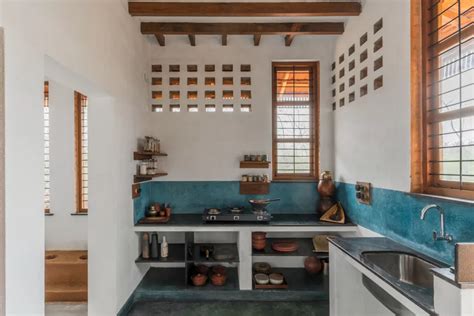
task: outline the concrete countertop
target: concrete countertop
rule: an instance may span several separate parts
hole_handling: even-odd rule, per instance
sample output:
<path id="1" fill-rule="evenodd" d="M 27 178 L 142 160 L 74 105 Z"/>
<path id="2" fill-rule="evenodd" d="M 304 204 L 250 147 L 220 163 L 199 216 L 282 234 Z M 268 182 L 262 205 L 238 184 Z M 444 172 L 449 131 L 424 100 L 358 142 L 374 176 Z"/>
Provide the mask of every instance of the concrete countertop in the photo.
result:
<path id="1" fill-rule="evenodd" d="M 409 284 L 400 281 L 383 270 L 362 258 L 362 253 L 372 251 L 387 252 L 389 251 L 400 252 L 413 255 L 432 263 L 442 268 L 448 268 L 447 264 L 434 259 L 385 237 L 358 237 L 354 238 L 330 237 L 329 242 L 341 250 L 363 266 L 379 277 L 411 301 L 430 314 L 434 314 L 433 292 L 428 290 L 413 286 Z"/>

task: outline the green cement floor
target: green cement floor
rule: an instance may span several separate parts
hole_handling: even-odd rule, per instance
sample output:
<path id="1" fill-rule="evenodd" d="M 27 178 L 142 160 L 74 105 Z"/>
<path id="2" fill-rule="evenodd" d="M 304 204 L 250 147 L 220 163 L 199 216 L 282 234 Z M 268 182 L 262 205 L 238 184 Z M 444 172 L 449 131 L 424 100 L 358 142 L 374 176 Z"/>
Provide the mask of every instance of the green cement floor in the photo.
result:
<path id="1" fill-rule="evenodd" d="M 267 302 L 263 301 L 255 302 L 246 301 L 210 302 L 179 302 L 163 301 L 159 302 L 156 301 L 152 302 L 138 302 L 133 305 L 128 315 L 131 316 L 149 316 L 153 315 L 176 316 L 294 316 L 329 316 L 329 303 L 326 301 L 300 302 Z"/>

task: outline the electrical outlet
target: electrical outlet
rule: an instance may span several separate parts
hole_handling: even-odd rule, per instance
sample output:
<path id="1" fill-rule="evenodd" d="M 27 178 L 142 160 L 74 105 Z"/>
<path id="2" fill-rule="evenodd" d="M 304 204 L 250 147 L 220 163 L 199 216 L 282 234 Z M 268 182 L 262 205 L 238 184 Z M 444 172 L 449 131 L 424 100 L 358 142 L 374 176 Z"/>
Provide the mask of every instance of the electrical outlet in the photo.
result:
<path id="1" fill-rule="evenodd" d="M 356 198 L 359 203 L 370 205 L 371 203 L 371 184 L 366 182 L 356 182 L 355 188 L 356 194 Z"/>

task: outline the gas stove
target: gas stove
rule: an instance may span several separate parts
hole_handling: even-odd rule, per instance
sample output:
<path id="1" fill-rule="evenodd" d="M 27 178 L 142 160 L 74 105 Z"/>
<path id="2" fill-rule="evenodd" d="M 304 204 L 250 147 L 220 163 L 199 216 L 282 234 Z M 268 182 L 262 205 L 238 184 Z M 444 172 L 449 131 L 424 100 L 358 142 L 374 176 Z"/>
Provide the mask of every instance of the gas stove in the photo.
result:
<path id="1" fill-rule="evenodd" d="M 208 208 L 204 210 L 203 217 L 203 221 L 209 223 L 218 222 L 222 223 L 224 222 L 228 223 L 245 222 L 266 223 L 270 222 L 272 216 L 266 211 L 256 213 L 251 210 L 240 207 L 233 207 L 231 208 L 226 208 L 222 209 L 216 208 Z"/>

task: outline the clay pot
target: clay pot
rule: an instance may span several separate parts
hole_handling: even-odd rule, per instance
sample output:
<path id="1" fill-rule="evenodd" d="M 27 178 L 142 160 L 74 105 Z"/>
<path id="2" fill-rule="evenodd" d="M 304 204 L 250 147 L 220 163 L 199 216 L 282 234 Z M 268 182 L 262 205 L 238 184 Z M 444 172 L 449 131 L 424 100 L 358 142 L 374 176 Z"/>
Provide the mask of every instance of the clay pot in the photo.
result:
<path id="1" fill-rule="evenodd" d="M 208 276 L 203 274 L 197 273 L 191 277 L 192 282 L 194 286 L 202 286 L 206 283 Z"/>
<path id="2" fill-rule="evenodd" d="M 253 232 L 252 235 L 252 247 L 256 250 L 264 250 L 266 245 L 266 233 L 264 232 Z"/>
<path id="3" fill-rule="evenodd" d="M 270 264 L 269 264 L 265 262 L 256 262 L 254 265 L 254 269 L 256 273 L 270 274 L 271 272 L 271 268 Z"/>
<path id="4" fill-rule="evenodd" d="M 195 266 L 195 269 L 198 274 L 200 274 L 207 275 L 209 270 L 208 266 L 204 265 L 200 264 L 202 265 L 199 265 Z"/>
<path id="5" fill-rule="evenodd" d="M 225 274 L 215 273 L 211 275 L 211 283 L 216 286 L 223 286 L 226 282 L 227 277 Z"/>
<path id="6" fill-rule="evenodd" d="M 323 269 L 323 265 L 321 261 L 317 258 L 313 256 L 312 256 L 305 258 L 304 264 L 306 271 L 311 274 L 315 274 L 319 273 Z"/>
<path id="7" fill-rule="evenodd" d="M 328 171 L 324 171 L 320 176 L 320 180 L 318 184 L 318 191 L 321 197 L 331 197 L 334 195 L 335 191 L 335 185 L 332 179 L 331 173 Z"/>
<path id="8" fill-rule="evenodd" d="M 219 265 L 215 265 L 217 266 L 212 267 L 211 272 L 212 270 L 212 274 L 216 274 L 227 275 L 227 269 L 223 266 Z"/>

